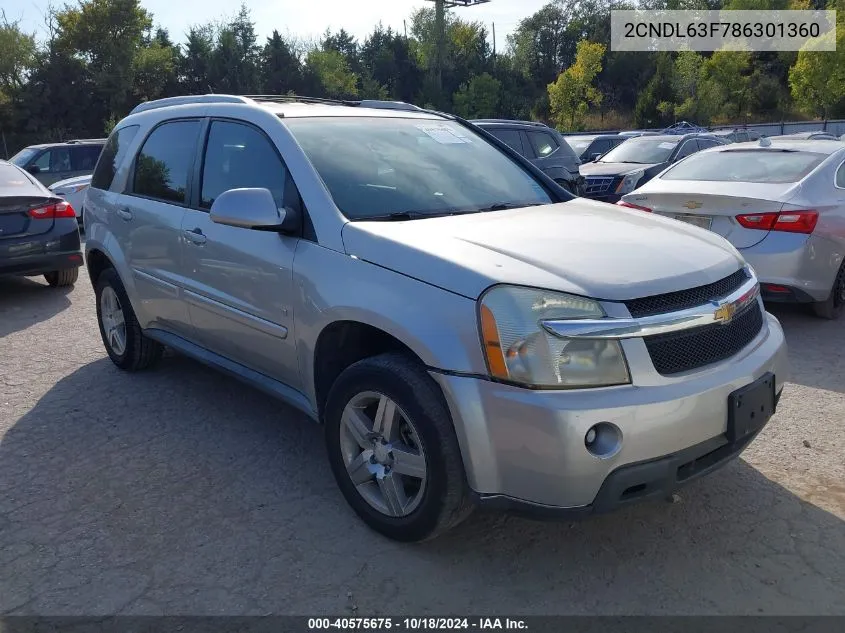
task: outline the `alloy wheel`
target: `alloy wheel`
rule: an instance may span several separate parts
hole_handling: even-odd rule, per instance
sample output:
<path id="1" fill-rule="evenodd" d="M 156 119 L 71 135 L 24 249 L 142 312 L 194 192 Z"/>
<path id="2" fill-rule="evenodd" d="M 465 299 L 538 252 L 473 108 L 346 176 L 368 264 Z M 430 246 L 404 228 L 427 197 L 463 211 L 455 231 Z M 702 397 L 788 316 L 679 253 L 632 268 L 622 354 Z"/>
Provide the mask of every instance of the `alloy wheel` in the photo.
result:
<path id="1" fill-rule="evenodd" d="M 383 514 L 393 517 L 409 516 L 420 504 L 425 494 L 427 475 L 427 466 L 425 453 L 417 431 L 410 419 L 393 400 L 383 394 L 374 392 L 362 392 L 349 401 L 343 411 L 340 427 L 340 446 L 347 473 L 357 491 L 368 504 Z"/>
<path id="2" fill-rule="evenodd" d="M 120 301 L 114 289 L 109 286 L 103 289 L 100 300 L 100 304 L 101 322 L 105 340 L 114 353 L 119 356 L 123 355 L 126 349 L 126 329 L 124 315 Z"/>

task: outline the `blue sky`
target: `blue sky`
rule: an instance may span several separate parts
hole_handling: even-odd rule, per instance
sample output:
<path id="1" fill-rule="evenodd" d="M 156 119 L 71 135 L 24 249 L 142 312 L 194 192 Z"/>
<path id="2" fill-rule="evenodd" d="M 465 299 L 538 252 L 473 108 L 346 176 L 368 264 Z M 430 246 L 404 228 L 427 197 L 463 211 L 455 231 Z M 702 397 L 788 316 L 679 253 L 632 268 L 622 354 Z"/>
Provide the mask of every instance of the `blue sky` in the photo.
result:
<path id="1" fill-rule="evenodd" d="M 362 40 L 379 20 L 401 31 L 404 19 L 408 17 L 414 9 L 432 4 L 423 0 L 362 0 L 355 2 L 348 0 L 245 0 L 251 10 L 260 38 L 269 35 L 274 28 L 303 38 L 317 37 L 328 28 L 336 31 L 342 27 Z M 155 22 L 167 28 L 175 41 L 182 41 L 189 26 L 236 13 L 239 5 L 238 0 L 142 0 L 143 6 L 153 14 Z M 506 35 L 513 31 L 520 20 L 542 7 L 549 0 L 492 0 L 486 4 L 457 10 L 463 18 L 483 21 L 489 28 L 495 21 L 499 48 L 503 51 Z M 21 20 L 21 27 L 28 32 L 35 32 L 39 39 L 44 37 L 43 18 L 49 0 L 3 0 L 2 5 L 9 20 Z M 54 0 L 55 7 L 65 3 L 60 0 Z"/>

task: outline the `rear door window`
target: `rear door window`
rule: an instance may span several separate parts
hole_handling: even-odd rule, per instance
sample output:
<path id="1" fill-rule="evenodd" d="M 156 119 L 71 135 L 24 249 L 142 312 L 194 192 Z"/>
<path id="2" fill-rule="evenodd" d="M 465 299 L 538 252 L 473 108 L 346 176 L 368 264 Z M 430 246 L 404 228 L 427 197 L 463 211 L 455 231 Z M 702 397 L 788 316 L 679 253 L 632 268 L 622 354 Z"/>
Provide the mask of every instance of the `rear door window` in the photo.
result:
<path id="1" fill-rule="evenodd" d="M 90 146 L 84 146 L 72 147 L 70 150 L 70 156 L 72 171 L 84 171 L 91 172 L 93 171 L 102 148 L 99 146 Z"/>
<path id="2" fill-rule="evenodd" d="M 676 160 L 679 160 L 696 152 L 700 149 L 695 139 L 689 139 L 683 143 L 678 152 L 676 156 Z"/>
<path id="3" fill-rule="evenodd" d="M 193 166 L 200 126 L 200 122 L 196 120 L 180 120 L 162 124 L 149 135 L 136 158 L 132 192 L 137 195 L 174 203 L 183 204 L 187 203 L 189 176 Z"/>
<path id="4" fill-rule="evenodd" d="M 546 132 L 532 131 L 525 132 L 531 143 L 538 158 L 544 158 L 552 155 L 559 148 L 559 144 L 552 134 Z"/>
<path id="5" fill-rule="evenodd" d="M 130 144 L 139 130 L 139 126 L 133 125 L 113 131 L 101 153 L 92 177 L 91 187 L 103 190 L 110 189 L 116 172 L 123 160 Z"/>
<path id="6" fill-rule="evenodd" d="M 505 143 L 520 154 L 524 156 L 525 155 L 525 151 L 523 147 L 521 135 L 518 130 L 498 129 L 490 129 L 489 132 L 497 138 Z"/>
<path id="7" fill-rule="evenodd" d="M 845 162 L 838 168 L 836 175 L 835 182 L 836 187 L 843 189 L 845 189 Z"/>

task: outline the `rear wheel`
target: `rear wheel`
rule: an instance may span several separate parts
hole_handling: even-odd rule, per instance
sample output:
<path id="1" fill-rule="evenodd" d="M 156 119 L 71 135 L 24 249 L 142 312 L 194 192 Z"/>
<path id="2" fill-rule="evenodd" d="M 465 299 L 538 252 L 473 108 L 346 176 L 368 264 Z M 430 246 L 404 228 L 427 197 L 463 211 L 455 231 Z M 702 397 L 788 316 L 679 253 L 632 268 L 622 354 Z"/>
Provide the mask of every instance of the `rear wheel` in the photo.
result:
<path id="1" fill-rule="evenodd" d="M 109 357 L 118 367 L 127 371 L 136 371 L 145 369 L 155 364 L 161 358 L 163 346 L 144 335 L 135 315 L 123 285 L 114 268 L 108 268 L 99 275 L 95 285 L 97 316 L 101 336 Z"/>
<path id="2" fill-rule="evenodd" d="M 53 287 L 64 287 L 74 285 L 78 279 L 79 269 L 77 268 L 72 268 L 46 273 L 44 276 L 48 284 Z"/>
<path id="3" fill-rule="evenodd" d="M 348 503 L 370 527 L 390 538 L 401 541 L 418 541 L 431 539 L 462 521 L 472 509 L 460 452 L 449 412 L 436 384 L 420 365 L 402 354 L 390 353 L 359 361 L 345 370 L 333 385 L 327 401 L 324 417 L 328 455 L 336 481 Z"/>
<path id="4" fill-rule="evenodd" d="M 814 303 L 813 306 L 815 314 L 821 318 L 832 320 L 840 318 L 845 310 L 845 263 L 844 261 L 837 275 L 830 295 L 826 301 Z"/>

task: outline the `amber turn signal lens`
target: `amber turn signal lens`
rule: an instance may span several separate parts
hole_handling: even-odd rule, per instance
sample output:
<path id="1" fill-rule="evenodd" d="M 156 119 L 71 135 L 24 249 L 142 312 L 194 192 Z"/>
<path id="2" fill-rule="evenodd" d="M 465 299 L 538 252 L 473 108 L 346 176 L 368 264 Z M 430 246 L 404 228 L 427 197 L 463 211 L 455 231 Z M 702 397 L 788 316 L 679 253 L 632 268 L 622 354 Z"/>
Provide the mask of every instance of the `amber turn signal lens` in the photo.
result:
<path id="1" fill-rule="evenodd" d="M 493 377 L 508 379 L 508 373 L 499 338 L 497 325 L 491 310 L 487 307 L 482 305 L 480 310 L 481 320 L 482 338 L 488 366 L 490 372 Z"/>

